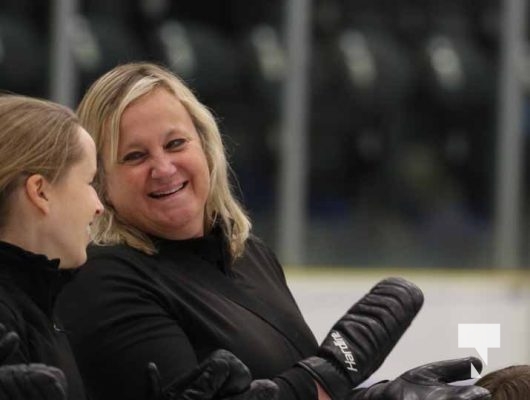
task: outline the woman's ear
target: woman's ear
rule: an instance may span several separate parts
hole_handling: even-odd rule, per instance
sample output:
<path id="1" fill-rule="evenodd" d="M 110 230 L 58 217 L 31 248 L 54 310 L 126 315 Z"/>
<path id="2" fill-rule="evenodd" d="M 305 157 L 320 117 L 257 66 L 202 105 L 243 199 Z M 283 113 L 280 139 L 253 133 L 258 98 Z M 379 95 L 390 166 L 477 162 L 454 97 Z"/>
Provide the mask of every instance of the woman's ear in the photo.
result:
<path id="1" fill-rule="evenodd" d="M 48 214 L 50 210 L 50 205 L 48 193 L 51 187 L 50 183 L 46 179 L 46 178 L 39 174 L 35 174 L 27 178 L 25 185 L 25 191 L 27 196 L 31 203 L 39 209 L 43 214 Z"/>

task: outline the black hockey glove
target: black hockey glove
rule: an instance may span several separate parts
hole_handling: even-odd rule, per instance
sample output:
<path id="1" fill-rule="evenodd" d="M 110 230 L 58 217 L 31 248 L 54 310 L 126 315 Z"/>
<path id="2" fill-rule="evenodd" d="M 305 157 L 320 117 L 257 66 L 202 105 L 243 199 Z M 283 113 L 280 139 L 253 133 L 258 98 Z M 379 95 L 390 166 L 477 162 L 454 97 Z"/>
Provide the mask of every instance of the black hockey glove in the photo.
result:
<path id="1" fill-rule="evenodd" d="M 306 369 L 320 384 L 333 400 L 343 399 L 352 389 L 370 376 L 382 363 L 403 334 L 419 311 L 423 303 L 423 295 L 421 291 L 416 285 L 401 278 L 388 278 L 375 285 L 368 294 L 352 306 L 344 316 L 334 325 L 321 345 L 316 356 L 301 361 L 299 365 Z"/>
<path id="2" fill-rule="evenodd" d="M 18 364 L 16 365 L 7 365 L 0 367 L 0 399 L 5 400 L 65 400 L 67 397 L 67 384 L 63 372 L 57 368 L 41 364 Z"/>
<path id="3" fill-rule="evenodd" d="M 226 400 L 274 400 L 278 398 L 278 386 L 270 380 L 252 380 L 250 372 L 246 366 L 236 357 L 231 353 L 225 350 L 217 350 L 206 360 L 197 367 L 194 371 L 163 388 L 161 386 L 159 373 L 155 363 L 148 363 L 148 375 L 151 391 L 150 400 L 207 400 L 211 399 Z"/>
<path id="4" fill-rule="evenodd" d="M 13 365 L 5 365 L 0 367 L 0 399 L 5 400 L 66 400 L 67 386 L 66 380 L 63 373 L 60 369 L 42 364 L 17 364 Z M 19 344 L 19 337 L 14 331 L 8 331 L 3 324 L 0 324 L 0 364 L 4 363 L 18 348 Z"/>
<path id="5" fill-rule="evenodd" d="M 368 388 L 354 390 L 348 400 L 465 400 L 491 400 L 491 394 L 487 389 L 473 385 L 461 386 L 449 385 L 448 383 L 462 380 L 471 379 L 471 363 L 479 373 L 482 369 L 482 364 L 480 360 L 474 357 L 436 362 L 418 367 L 406 372 L 393 381 L 378 383 Z"/>
<path id="6" fill-rule="evenodd" d="M 19 337 L 15 332 L 11 331 L 7 331 L 4 325 L 0 323 L 0 365 L 12 354 L 18 349 L 19 341 Z"/>

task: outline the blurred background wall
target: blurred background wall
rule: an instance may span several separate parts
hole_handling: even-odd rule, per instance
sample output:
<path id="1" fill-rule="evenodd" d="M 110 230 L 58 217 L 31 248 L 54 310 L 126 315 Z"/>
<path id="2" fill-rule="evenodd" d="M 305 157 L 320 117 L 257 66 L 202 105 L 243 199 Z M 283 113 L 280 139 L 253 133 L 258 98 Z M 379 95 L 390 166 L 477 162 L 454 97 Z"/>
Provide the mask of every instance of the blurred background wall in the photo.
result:
<path id="1" fill-rule="evenodd" d="M 517 39 L 509 42 L 517 52 L 517 71 L 508 69 L 508 77 L 517 73 L 516 84 L 522 96 L 513 108 L 518 123 L 515 154 L 509 154 L 518 175 L 507 169 L 497 178 L 500 166 L 501 105 L 506 103 L 502 90 L 503 38 L 508 28 L 526 23 L 528 13 L 523 0 L 402 0 L 398 1 L 342 0 L 196 0 L 192 2 L 164 0 L 0 0 L 0 89 L 46 97 L 74 106 L 88 85 L 98 76 L 119 63 L 134 60 L 152 60 L 167 65 L 183 77 L 218 117 L 241 193 L 258 233 L 278 251 L 284 263 L 302 265 L 394 266 L 480 268 L 528 265 L 527 163 L 521 155 L 528 146 L 528 100 L 524 93 L 530 82 L 527 30 L 522 28 Z M 503 206 L 510 216 L 503 216 L 498 195 L 504 182 L 523 183 L 519 191 L 511 189 Z M 516 2 L 524 13 L 523 19 L 505 24 L 506 6 Z M 507 257 L 502 258 L 501 228 L 503 220 L 509 249 Z M 299 86 L 289 93 L 289 86 L 302 76 Z"/>
<path id="2" fill-rule="evenodd" d="M 512 343 L 494 365 L 529 360 L 527 268 L 530 264 L 528 195 L 530 160 L 526 155 L 530 142 L 530 104 L 527 94 L 530 83 L 530 38 L 526 27 L 530 14 L 525 0 L 193 0 L 0 0 L 0 90 L 51 98 L 74 107 L 92 80 L 119 63 L 143 59 L 162 63 L 179 74 L 217 116 L 235 174 L 234 183 L 254 222 L 254 231 L 265 239 L 288 267 L 291 286 L 319 339 L 336 319 L 381 276 L 412 274 L 427 292 L 428 302 L 416 327 L 393 365 L 453 356 L 456 323 L 503 322 L 503 346 Z"/>

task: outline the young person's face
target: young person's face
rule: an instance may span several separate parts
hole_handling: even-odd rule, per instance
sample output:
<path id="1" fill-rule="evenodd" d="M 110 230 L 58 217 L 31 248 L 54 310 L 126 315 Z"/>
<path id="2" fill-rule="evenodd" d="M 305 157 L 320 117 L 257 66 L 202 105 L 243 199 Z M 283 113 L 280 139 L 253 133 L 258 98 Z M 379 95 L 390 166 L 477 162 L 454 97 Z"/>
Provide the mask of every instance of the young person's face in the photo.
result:
<path id="1" fill-rule="evenodd" d="M 120 134 L 116 164 L 105 167 L 108 202 L 112 206 L 123 221 L 148 234 L 169 239 L 186 239 L 204 235 L 204 212 L 210 186 L 209 168 L 199 135 L 189 114 L 178 98 L 163 88 L 159 88 L 136 100 L 125 109 L 120 122 Z M 108 154 L 104 154 L 104 159 L 108 159 Z"/>
<path id="2" fill-rule="evenodd" d="M 104 210 L 92 184 L 96 171 L 97 166 L 95 145 L 91 137 L 83 128 L 79 128 L 79 139 L 83 152 L 82 158 L 70 167 L 64 176 L 51 186 L 50 194 L 50 209 L 47 240 L 51 247 L 53 254 L 57 254 L 61 261 L 60 268 L 74 268 L 83 264 L 87 259 L 86 248 L 90 240 L 90 226 L 95 217 Z"/>

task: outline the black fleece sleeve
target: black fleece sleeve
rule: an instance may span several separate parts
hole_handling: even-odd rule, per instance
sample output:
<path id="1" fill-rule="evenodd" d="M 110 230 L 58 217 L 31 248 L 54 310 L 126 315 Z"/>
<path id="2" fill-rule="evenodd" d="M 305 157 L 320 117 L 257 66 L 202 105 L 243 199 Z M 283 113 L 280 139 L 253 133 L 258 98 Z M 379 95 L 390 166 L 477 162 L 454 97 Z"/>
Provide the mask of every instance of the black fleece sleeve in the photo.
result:
<path id="1" fill-rule="evenodd" d="M 280 400 L 294 400 L 313 399 L 317 399 L 317 395 L 316 384 L 311 375 L 301 368 L 295 367 L 286 371 L 272 380 L 280 387 Z"/>
<path id="2" fill-rule="evenodd" d="M 317 399 L 316 383 L 312 376 L 307 371 L 300 367 L 294 367 L 282 373 L 273 379 L 276 384 L 280 387 L 280 400 L 294 400 Z M 274 274 L 277 284 L 281 286 L 286 293 L 288 293 L 293 303 L 297 308 L 301 317 L 301 313 L 294 297 L 291 292 L 282 266 L 273 251 L 260 239 L 254 236 L 253 239 L 256 244 L 264 253 L 268 259 L 267 265 L 271 266 L 271 273 Z M 315 353 L 316 351 L 316 341 L 315 343 Z"/>

